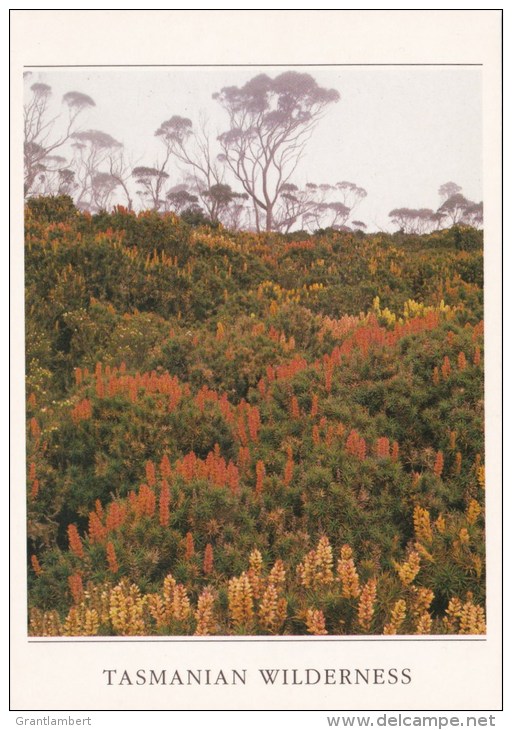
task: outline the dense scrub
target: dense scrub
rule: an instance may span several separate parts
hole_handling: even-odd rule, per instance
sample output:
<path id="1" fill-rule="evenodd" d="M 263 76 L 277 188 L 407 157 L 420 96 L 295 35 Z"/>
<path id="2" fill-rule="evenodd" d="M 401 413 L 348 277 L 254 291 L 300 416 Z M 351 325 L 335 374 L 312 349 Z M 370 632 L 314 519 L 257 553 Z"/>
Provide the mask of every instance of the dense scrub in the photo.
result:
<path id="1" fill-rule="evenodd" d="M 37 635 L 120 634 L 482 633 L 485 629 L 483 406 L 483 277 L 481 232 L 457 227 L 423 236 L 371 235 L 330 232 L 315 236 L 260 235 L 191 227 L 172 214 L 114 212 L 95 216 L 80 213 L 64 198 L 31 200 L 26 210 L 26 320 L 28 565 L 30 632 Z"/>

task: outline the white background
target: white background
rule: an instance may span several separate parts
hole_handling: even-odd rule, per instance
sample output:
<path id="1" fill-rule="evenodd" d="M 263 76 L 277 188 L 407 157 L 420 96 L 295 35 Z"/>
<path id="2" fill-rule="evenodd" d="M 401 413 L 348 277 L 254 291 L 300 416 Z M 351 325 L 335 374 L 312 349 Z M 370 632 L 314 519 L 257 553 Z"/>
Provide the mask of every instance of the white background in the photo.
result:
<path id="1" fill-rule="evenodd" d="M 332 16 L 322 11 L 309 15 L 293 10 L 293 29 L 285 36 L 279 34 L 277 15 L 252 11 L 249 18 L 235 12 L 196 15 L 187 35 L 182 32 L 166 41 L 158 36 L 163 25 L 148 11 L 132 25 L 132 43 L 127 46 L 128 33 L 117 34 L 121 20 L 118 13 L 83 14 L 76 25 L 76 11 L 63 12 L 52 23 L 44 11 L 29 33 L 17 33 L 12 42 L 14 79 L 30 47 L 31 63 L 35 50 L 39 62 L 88 63 L 91 57 L 111 64 L 121 57 L 134 59 L 134 38 L 140 55 L 143 50 L 145 62 L 163 62 L 172 53 L 177 62 L 216 62 L 243 58 L 252 63 L 270 53 L 283 55 L 287 63 L 316 54 L 325 62 L 339 62 L 340 55 L 356 62 L 404 61 L 431 62 L 433 58 L 448 62 L 485 57 L 484 82 L 485 140 L 484 153 L 486 224 L 486 323 L 493 328 L 487 347 L 488 361 L 486 405 L 489 418 L 486 463 L 492 498 L 488 506 L 491 609 L 489 639 L 485 644 L 444 643 L 440 652 L 429 652 L 434 644 L 412 645 L 413 651 L 404 659 L 418 662 L 420 696 L 415 700 L 412 694 L 381 701 L 373 695 L 351 701 L 337 696 L 311 698 L 310 708 L 326 708 L 323 713 L 244 715 L 217 713 L 185 714 L 132 713 L 129 719 L 118 713 L 102 713 L 95 717 L 94 728 L 147 724 L 158 728 L 173 725 L 239 727 L 240 722 L 255 726 L 263 722 L 274 728 L 285 722 L 296 727 L 326 727 L 325 715 L 346 709 L 384 708 L 389 700 L 394 710 L 415 708 L 433 710 L 472 709 L 491 712 L 499 707 L 498 688 L 499 617 L 500 553 L 499 537 L 500 445 L 500 261 L 499 150 L 499 34 L 499 13 L 447 11 L 398 14 L 337 11 Z M 87 711 L 111 701 L 93 681 L 95 671 L 107 665 L 96 649 L 92 660 L 89 645 L 81 656 L 72 651 L 67 667 L 65 653 L 36 654 L 24 641 L 24 560 L 15 561 L 24 551 L 23 510 L 24 473 L 21 419 L 23 415 L 23 382 L 19 377 L 23 337 L 20 319 L 22 308 L 22 262 L 20 256 L 20 200 L 13 193 L 14 217 L 12 244 L 12 311 L 17 323 L 12 332 L 13 372 L 13 449 L 12 480 L 14 517 L 13 524 L 13 586 L 12 698 L 16 709 L 7 719 L 13 727 L 16 715 L 28 716 L 29 707 L 44 710 L 36 715 L 49 714 L 50 707 L 65 710 L 72 707 Z M 331 657 L 340 665 L 339 657 L 322 645 L 322 653 L 315 657 L 319 643 L 311 644 L 311 666 L 328 665 Z M 234 698 L 231 708 L 272 706 L 266 698 L 260 698 L 252 691 L 251 696 Z M 366 662 L 360 645 L 343 646 L 343 666 L 353 659 L 356 666 Z M 403 663 L 400 655 L 409 651 L 406 644 L 387 649 L 387 666 Z M 277 699 L 281 707 L 296 708 L 304 703 L 304 693 L 297 697 L 286 694 Z M 112 707 L 132 707 L 137 701 L 117 694 Z M 199 695 L 188 702 L 190 709 L 202 706 Z M 76 36 L 67 27 L 71 15 L 78 32 Z M 116 650 L 116 667 L 127 663 Z M 230 32 L 233 23 L 245 31 L 237 35 Z M 280 643 L 267 650 L 279 656 Z M 14 124 L 11 135 L 15 146 L 18 137 Z M 184 24 L 191 22 L 191 14 L 184 12 Z M 69 666 L 79 667 L 72 677 Z M 252 653 L 244 648 L 244 661 Z M 150 706 L 156 707 L 156 700 L 150 699 Z M 153 654 L 152 664 L 160 666 Z M 63 683 L 67 674 L 72 683 Z M 290 15 L 285 18 L 290 29 Z"/>

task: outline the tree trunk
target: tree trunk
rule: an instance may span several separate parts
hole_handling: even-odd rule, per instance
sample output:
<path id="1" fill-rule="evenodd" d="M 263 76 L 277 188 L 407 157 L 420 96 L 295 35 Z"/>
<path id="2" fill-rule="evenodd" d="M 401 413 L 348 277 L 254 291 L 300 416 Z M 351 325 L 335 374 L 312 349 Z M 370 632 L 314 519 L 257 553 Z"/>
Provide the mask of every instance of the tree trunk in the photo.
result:
<path id="1" fill-rule="evenodd" d="M 266 232 L 271 232 L 272 230 L 273 217 L 272 214 L 272 208 L 268 204 L 266 211 Z"/>

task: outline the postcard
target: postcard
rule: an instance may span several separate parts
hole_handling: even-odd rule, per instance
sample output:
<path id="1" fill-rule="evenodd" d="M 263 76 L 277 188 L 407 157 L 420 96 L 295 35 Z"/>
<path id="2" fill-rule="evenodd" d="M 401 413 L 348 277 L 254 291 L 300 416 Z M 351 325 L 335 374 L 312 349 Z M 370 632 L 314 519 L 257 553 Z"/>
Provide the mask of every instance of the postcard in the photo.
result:
<path id="1" fill-rule="evenodd" d="M 352 710 L 500 710 L 502 661 L 501 568 L 501 11 L 245 10 L 14 10 L 12 20 L 12 267 L 14 445 L 11 496 L 12 709 L 24 710 L 343 709 Z"/>

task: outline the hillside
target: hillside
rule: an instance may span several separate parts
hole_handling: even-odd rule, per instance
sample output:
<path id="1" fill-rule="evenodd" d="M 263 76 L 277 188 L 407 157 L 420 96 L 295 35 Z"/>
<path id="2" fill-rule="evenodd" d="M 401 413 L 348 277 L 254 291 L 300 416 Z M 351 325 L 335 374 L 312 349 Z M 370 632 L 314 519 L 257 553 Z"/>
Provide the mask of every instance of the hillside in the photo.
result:
<path id="1" fill-rule="evenodd" d="M 218 227 L 192 227 L 172 213 L 79 213 L 66 196 L 32 199 L 26 209 L 26 265 L 27 471 L 29 632 L 34 635 L 485 633 L 483 377 L 483 232 L 460 226 L 422 236 L 327 232 L 319 235 L 232 233 Z"/>

